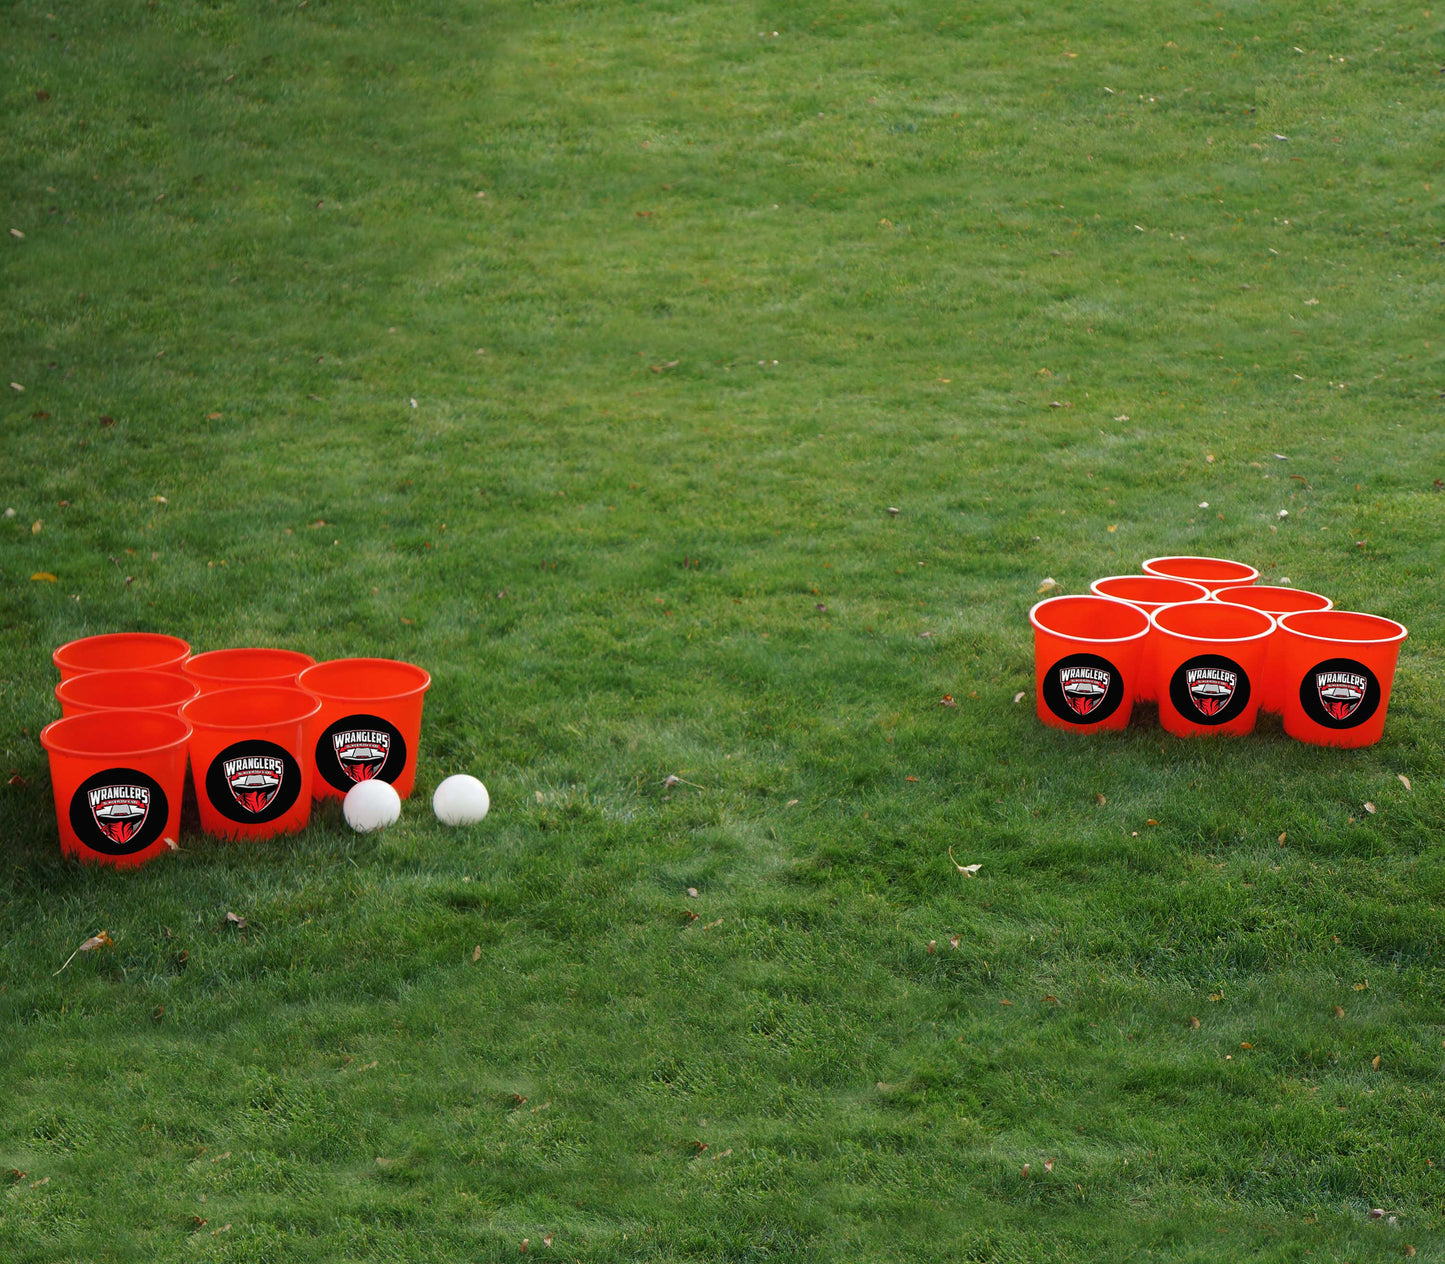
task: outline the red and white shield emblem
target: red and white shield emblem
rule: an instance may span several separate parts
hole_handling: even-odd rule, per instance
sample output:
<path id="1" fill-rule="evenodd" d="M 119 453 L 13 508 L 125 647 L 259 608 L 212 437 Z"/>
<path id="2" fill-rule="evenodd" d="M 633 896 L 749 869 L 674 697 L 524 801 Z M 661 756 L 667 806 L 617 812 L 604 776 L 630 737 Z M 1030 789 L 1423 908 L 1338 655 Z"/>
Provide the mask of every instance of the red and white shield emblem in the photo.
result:
<path id="1" fill-rule="evenodd" d="M 151 793 L 148 787 L 132 785 L 96 787 L 88 792 L 88 804 L 95 824 L 106 837 L 118 845 L 127 843 L 142 829 L 150 809 Z"/>
<path id="2" fill-rule="evenodd" d="M 1366 678 L 1355 673 L 1337 672 L 1318 672 L 1315 676 L 1315 686 L 1321 704 L 1327 714 L 1336 721 L 1344 720 L 1354 713 L 1364 700 L 1367 686 Z"/>
<path id="3" fill-rule="evenodd" d="M 359 782 L 375 779 L 385 764 L 389 754 L 391 741 L 390 734 L 375 730 L 353 730 L 335 733 L 332 738 L 335 756 L 343 771 L 352 782 Z"/>
<path id="4" fill-rule="evenodd" d="M 245 756 L 224 761 L 223 770 L 226 782 L 232 795 L 240 806 L 251 813 L 261 813 L 272 803 L 280 789 L 285 771 L 284 762 L 278 758 L 263 756 Z"/>
<path id="5" fill-rule="evenodd" d="M 1225 708 L 1233 697 L 1238 683 L 1238 673 L 1222 668 L 1195 668 L 1186 671 L 1186 682 L 1190 699 L 1198 711 L 1205 716 L 1215 716 Z"/>
<path id="6" fill-rule="evenodd" d="M 1108 692 L 1113 675 L 1108 671 L 1098 668 L 1074 666 L 1059 669 L 1060 687 L 1065 701 L 1073 712 L 1082 717 L 1088 716 L 1102 703 Z"/>

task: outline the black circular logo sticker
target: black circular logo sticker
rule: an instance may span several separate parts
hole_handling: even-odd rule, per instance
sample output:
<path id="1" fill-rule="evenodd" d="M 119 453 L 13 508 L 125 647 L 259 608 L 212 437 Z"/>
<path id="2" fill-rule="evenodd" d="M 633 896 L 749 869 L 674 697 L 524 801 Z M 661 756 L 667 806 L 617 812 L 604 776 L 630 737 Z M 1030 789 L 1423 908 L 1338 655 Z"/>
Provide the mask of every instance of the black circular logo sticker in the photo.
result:
<path id="1" fill-rule="evenodd" d="M 169 808 L 167 797 L 157 782 L 146 774 L 130 768 L 110 768 L 97 773 L 84 781 L 72 796 L 69 811 L 70 824 L 78 839 L 91 850 L 110 856 L 130 855 L 145 850 L 160 837 L 167 823 Z"/>
<path id="2" fill-rule="evenodd" d="M 1080 653 L 1067 656 L 1053 664 L 1043 676 L 1042 696 L 1050 711 L 1066 722 L 1085 725 L 1097 723 L 1107 718 L 1117 710 L 1123 698 L 1123 686 L 1121 674 L 1113 664 L 1100 656 Z"/>
<path id="3" fill-rule="evenodd" d="M 1169 685 L 1170 702 L 1183 718 L 1198 724 L 1212 726 L 1224 724 L 1240 715 L 1248 705 L 1251 689 L 1248 677 L 1241 666 L 1233 660 L 1221 655 L 1205 654 L 1187 660 L 1174 672 Z"/>
<path id="4" fill-rule="evenodd" d="M 244 823 L 263 823 L 277 819 L 292 808 L 300 794 L 301 770 L 298 761 L 282 747 L 272 742 L 254 739 L 238 742 L 222 750 L 212 761 L 205 775 L 204 789 L 210 804 L 227 819 Z"/>
<path id="5" fill-rule="evenodd" d="M 1363 724 L 1377 711 L 1381 700 L 1381 689 L 1377 677 L 1367 666 L 1353 659 L 1336 658 L 1320 662 L 1306 672 L 1299 688 L 1299 698 L 1306 715 L 1315 722 L 1331 729 L 1344 730 Z"/>
<path id="6" fill-rule="evenodd" d="M 369 714 L 353 714 L 335 721 L 320 735 L 315 750 L 316 768 L 325 781 L 343 794 L 362 781 L 377 779 L 392 782 L 400 775 L 406 763 L 407 751 L 406 743 L 396 728 L 383 718 Z"/>

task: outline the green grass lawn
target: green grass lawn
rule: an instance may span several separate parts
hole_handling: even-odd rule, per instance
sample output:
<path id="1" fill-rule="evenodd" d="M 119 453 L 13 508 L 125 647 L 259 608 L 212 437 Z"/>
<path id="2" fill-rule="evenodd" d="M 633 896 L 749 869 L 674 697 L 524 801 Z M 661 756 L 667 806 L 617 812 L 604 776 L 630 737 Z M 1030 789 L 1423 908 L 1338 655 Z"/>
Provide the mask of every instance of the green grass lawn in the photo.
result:
<path id="1" fill-rule="evenodd" d="M 1418 4 L 1088 3 L 310 0 L 16 0 L 4 11 L 0 351 L 0 1259 L 21 1262 L 418 1260 L 741 1261 L 1395 1260 L 1445 1258 L 1445 774 L 1441 583 L 1445 513 L 1441 18 Z M 49 650 L 69 637 L 130 627 L 181 633 L 198 649 L 249 643 L 406 658 L 432 670 L 416 793 L 385 835 L 352 836 L 332 803 L 296 838 L 239 847 L 188 834 L 181 853 L 124 876 L 60 862 L 40 727 L 56 714 Z M 1353 753 L 1293 744 L 1271 719 L 1247 740 L 1180 742 L 1145 715 L 1124 735 L 1078 740 L 1036 722 L 1027 610 L 1045 576 L 1069 590 L 1174 551 L 1231 556 L 1409 626 L 1384 741 Z M 482 776 L 495 805 L 481 827 L 446 832 L 430 818 L 431 787 L 455 770 Z M 77 943 L 104 927 L 116 942 L 53 975 Z"/>

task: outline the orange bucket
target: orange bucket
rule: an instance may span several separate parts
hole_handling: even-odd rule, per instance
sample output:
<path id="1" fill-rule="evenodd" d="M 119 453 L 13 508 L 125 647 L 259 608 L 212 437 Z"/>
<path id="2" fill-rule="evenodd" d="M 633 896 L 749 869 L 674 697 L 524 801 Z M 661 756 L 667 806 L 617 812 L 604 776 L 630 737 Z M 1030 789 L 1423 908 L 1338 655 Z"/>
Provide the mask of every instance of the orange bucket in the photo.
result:
<path id="1" fill-rule="evenodd" d="M 1276 617 L 1293 612 L 1330 610 L 1334 605 L 1330 599 L 1319 594 L 1287 587 L 1263 585 L 1250 585 L 1218 589 L 1212 595 L 1215 600 L 1254 607 Z M 1265 677 L 1261 684 L 1261 710 L 1278 715 L 1282 715 L 1284 702 L 1284 670 L 1283 649 L 1284 635 L 1278 626 L 1270 638 L 1266 659 Z"/>
<path id="2" fill-rule="evenodd" d="M 1276 623 L 1270 615 L 1252 608 L 1213 600 L 1161 607 L 1150 616 L 1157 635 L 1156 682 L 1161 726 L 1176 736 L 1241 735 L 1252 731 L 1257 718 L 1268 647 Z"/>
<path id="3" fill-rule="evenodd" d="M 352 785 L 364 780 L 381 779 L 391 783 L 401 798 L 407 797 L 413 787 L 424 697 L 432 679 L 424 669 L 404 662 L 384 659 L 340 659 L 318 664 L 300 673 L 299 686 L 321 698 L 321 710 L 315 721 L 313 794 L 317 797 L 343 797 Z"/>
<path id="4" fill-rule="evenodd" d="M 1211 593 L 1201 585 L 1184 580 L 1168 579 L 1146 574 L 1112 576 L 1095 579 L 1089 589 L 1096 595 L 1125 601 L 1141 609 L 1146 615 L 1165 604 L 1185 603 L 1208 599 Z M 1135 695 L 1135 701 L 1157 701 L 1154 685 L 1155 634 L 1152 625 L 1145 639 Z"/>
<path id="5" fill-rule="evenodd" d="M 1052 727 L 1079 732 L 1122 729 L 1127 725 L 1134 700 L 1144 643 L 1149 630 L 1149 617 L 1134 605 L 1104 597 L 1083 595 L 1052 598 L 1037 603 L 1028 614 L 1035 633 L 1036 711 L 1041 721 Z"/>
<path id="6" fill-rule="evenodd" d="M 65 717 L 99 711 L 134 710 L 179 712 L 179 708 L 198 694 L 196 685 L 175 672 L 146 670 L 131 671 L 94 672 L 64 680 L 56 687 L 55 694 Z"/>
<path id="7" fill-rule="evenodd" d="M 1283 634 L 1284 729 L 1291 736 L 1307 743 L 1351 748 L 1374 744 L 1382 735 L 1400 647 L 1408 632 L 1404 626 L 1390 619 L 1359 613 L 1332 610 L 1286 614 L 1278 620 Z"/>
<path id="8" fill-rule="evenodd" d="M 1201 585 L 1212 592 L 1219 588 L 1253 584 L 1260 574 L 1255 568 L 1233 560 L 1194 556 L 1173 556 L 1147 559 L 1140 568 L 1148 573 L 1159 577 L 1181 579 Z"/>
<path id="9" fill-rule="evenodd" d="M 122 867 L 136 867 L 167 851 L 166 838 L 177 840 L 190 725 L 175 715 L 160 711 L 125 711 L 107 710 L 65 717 L 43 728 L 40 743 L 47 749 L 62 853 L 88 862 Z"/>
<path id="10" fill-rule="evenodd" d="M 98 635 L 74 640 L 59 647 L 52 653 L 52 660 L 64 680 L 87 672 L 129 670 L 152 670 L 179 671 L 190 653 L 190 645 L 178 637 L 154 633 L 125 632 Z"/>
<path id="11" fill-rule="evenodd" d="M 190 658 L 183 667 L 184 673 L 198 684 L 201 693 L 252 685 L 295 686 L 299 673 L 316 662 L 311 656 L 298 651 L 266 648 L 234 648 L 210 651 Z"/>
<path id="12" fill-rule="evenodd" d="M 209 834 L 238 840 L 263 838 L 304 828 L 311 810 L 311 767 L 308 751 L 309 726 L 321 707 L 315 697 L 295 687 L 257 686 L 201 694 L 182 708 L 181 716 L 191 724 L 190 754 L 202 829 Z"/>

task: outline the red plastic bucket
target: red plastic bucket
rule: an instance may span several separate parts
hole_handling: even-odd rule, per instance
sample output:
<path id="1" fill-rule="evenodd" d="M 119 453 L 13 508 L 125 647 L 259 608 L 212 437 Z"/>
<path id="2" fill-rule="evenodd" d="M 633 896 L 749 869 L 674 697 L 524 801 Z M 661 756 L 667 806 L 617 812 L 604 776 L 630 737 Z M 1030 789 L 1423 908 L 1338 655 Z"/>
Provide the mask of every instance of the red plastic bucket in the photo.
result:
<path id="1" fill-rule="evenodd" d="M 298 651 L 267 648 L 233 648 L 205 652 L 188 659 L 182 671 L 195 681 L 202 693 L 251 685 L 295 686 L 299 673 L 316 662 L 311 656 Z"/>
<path id="2" fill-rule="evenodd" d="M 1224 587 L 1254 584 L 1259 574 L 1256 568 L 1236 561 L 1200 556 L 1172 556 L 1147 559 L 1142 565 L 1143 571 L 1160 577 L 1180 579 L 1198 584 L 1212 591 Z"/>
<path id="3" fill-rule="evenodd" d="M 98 635 L 75 640 L 58 647 L 51 655 L 63 681 L 86 672 L 128 670 L 156 670 L 179 671 L 190 654 L 190 645 L 180 638 L 158 633 L 125 632 Z"/>
<path id="4" fill-rule="evenodd" d="M 40 734 L 41 745 L 47 749 L 62 852 L 87 862 L 123 867 L 136 867 L 168 851 L 165 839 L 177 840 L 190 725 L 175 715 L 160 711 L 122 711 L 108 710 L 66 717 L 49 724 Z"/>
<path id="5" fill-rule="evenodd" d="M 1149 628 L 1148 616 L 1131 604 L 1093 595 L 1056 597 L 1039 602 L 1028 613 L 1035 635 L 1036 711 L 1041 721 L 1052 727 L 1079 732 L 1122 729 L 1127 725 L 1134 701 L 1143 647 Z"/>
<path id="6" fill-rule="evenodd" d="M 311 807 L 311 767 L 308 751 L 309 726 L 321 707 L 315 697 L 295 687 L 258 686 L 205 693 L 183 706 L 181 716 L 191 723 L 190 755 L 202 827 L 208 834 L 235 839 L 257 839 L 298 830 L 307 824 Z"/>
<path id="7" fill-rule="evenodd" d="M 1089 589 L 1096 595 L 1125 601 L 1141 609 L 1146 615 L 1163 605 L 1189 602 L 1208 599 L 1211 593 L 1201 585 L 1184 580 L 1170 579 L 1145 574 L 1112 576 L 1095 579 Z M 1145 639 L 1135 695 L 1135 701 L 1156 701 L 1154 681 L 1155 634 L 1152 625 Z"/>
<path id="8" fill-rule="evenodd" d="M 197 686 L 182 675 L 173 672 L 148 670 L 136 671 L 93 672 L 63 680 L 56 688 L 55 695 L 61 706 L 63 717 L 99 711 L 132 710 L 163 711 L 178 714 L 180 707 L 198 694 Z"/>
<path id="9" fill-rule="evenodd" d="M 317 797 L 342 797 L 357 782 L 377 778 L 390 782 L 402 798 L 407 797 L 413 787 L 424 697 L 432 679 L 424 669 L 404 662 L 384 659 L 340 659 L 318 664 L 300 673 L 299 686 L 321 698 L 322 707 L 314 725 L 313 760 L 314 767 L 313 794 Z"/>
<path id="10" fill-rule="evenodd" d="M 1215 600 L 1254 607 L 1276 617 L 1293 612 L 1330 610 L 1334 605 L 1330 599 L 1319 594 L 1289 587 L 1262 585 L 1249 585 L 1218 589 L 1212 595 Z M 1282 714 L 1284 699 L 1284 635 L 1278 626 L 1270 638 L 1267 654 L 1265 679 L 1262 684 L 1261 710 L 1278 715 Z"/>
<path id="11" fill-rule="evenodd" d="M 1284 730 L 1292 737 L 1313 744 L 1352 748 L 1374 744 L 1383 732 L 1400 646 L 1408 634 L 1405 626 L 1386 618 L 1360 613 L 1333 610 L 1286 614 L 1278 620 L 1283 634 Z"/>
<path id="12" fill-rule="evenodd" d="M 1269 640 L 1276 623 L 1270 615 L 1249 607 L 1213 601 L 1164 606 L 1150 616 L 1157 634 L 1156 682 L 1161 726 L 1176 736 L 1242 735 L 1251 731 L 1257 719 Z"/>

